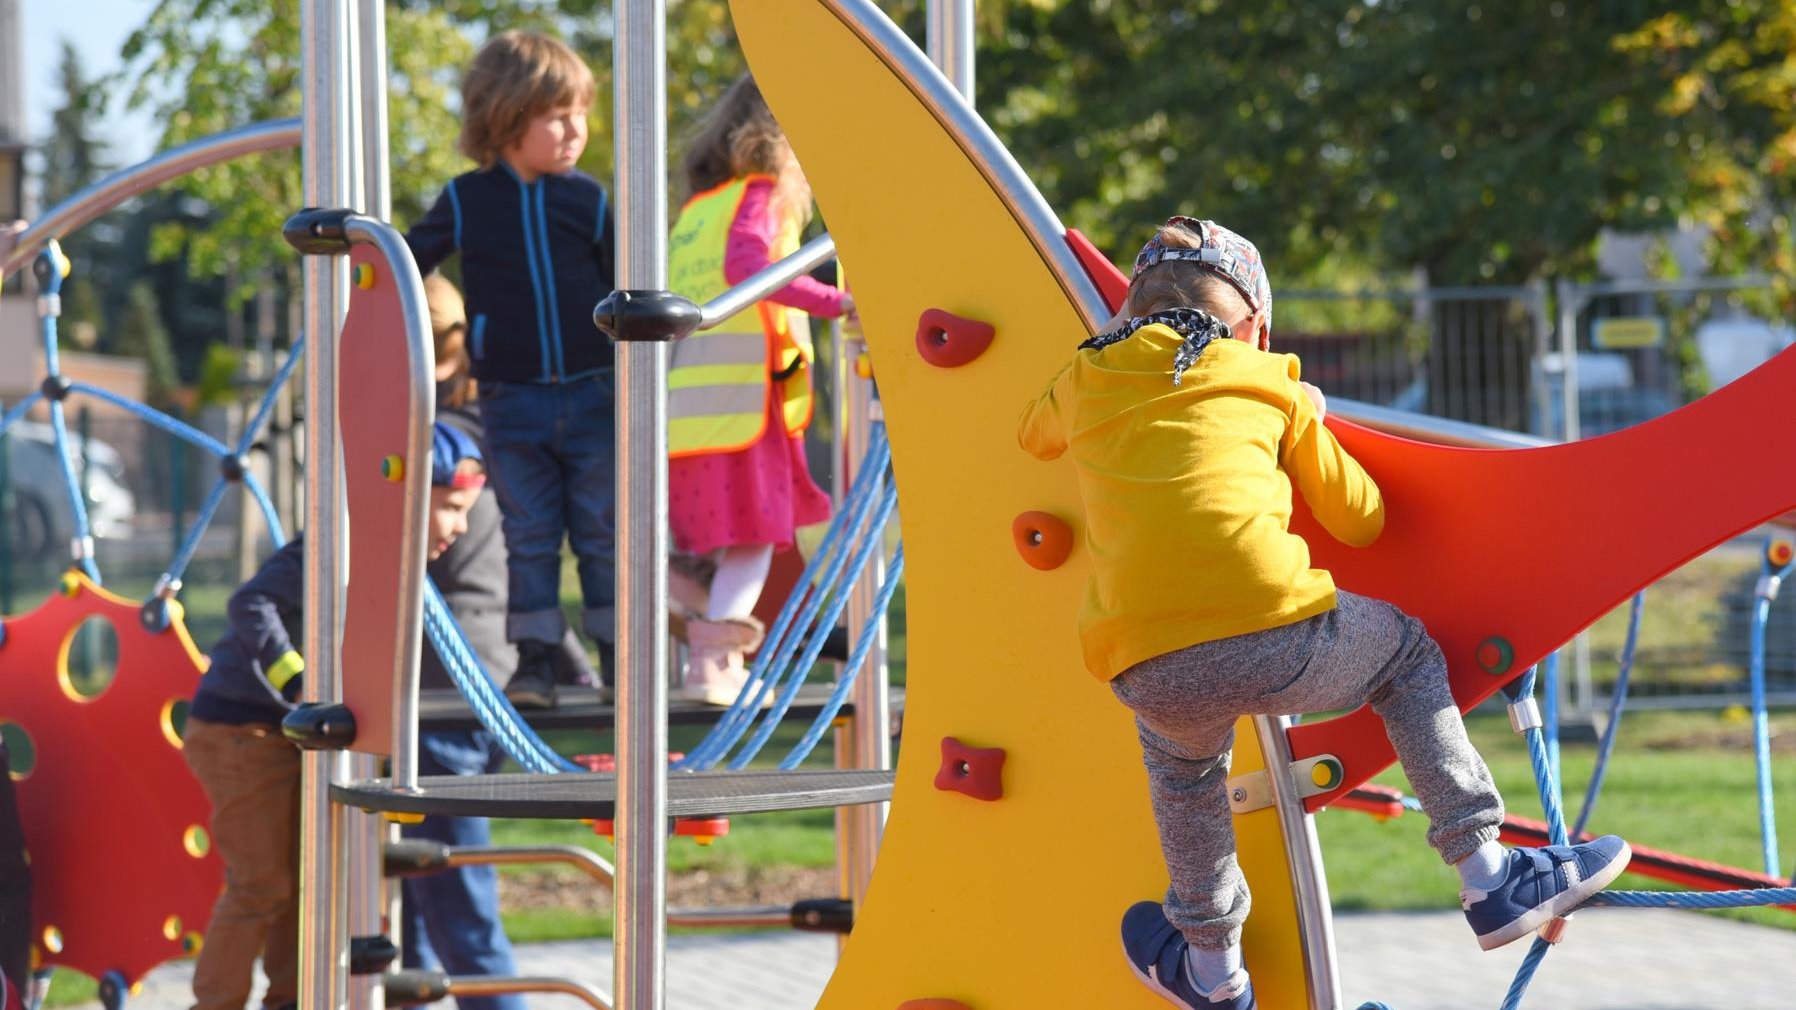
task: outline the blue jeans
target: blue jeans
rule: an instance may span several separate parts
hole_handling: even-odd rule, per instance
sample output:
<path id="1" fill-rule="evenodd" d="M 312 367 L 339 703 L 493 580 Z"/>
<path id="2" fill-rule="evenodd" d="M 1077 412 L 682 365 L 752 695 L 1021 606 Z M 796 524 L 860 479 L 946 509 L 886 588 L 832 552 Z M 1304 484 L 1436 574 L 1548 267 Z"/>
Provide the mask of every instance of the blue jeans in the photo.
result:
<path id="1" fill-rule="evenodd" d="M 482 383 L 480 401 L 485 431 L 486 467 L 501 508 L 509 571 L 508 639 L 559 643 L 565 627 L 560 607 L 560 554 L 564 535 L 575 554 L 584 603 L 583 626 L 589 637 L 608 643 L 615 640 L 615 379 L 610 371 L 563 384 Z"/>
<path id="2" fill-rule="evenodd" d="M 439 965 L 451 975 L 517 975 L 512 949 L 500 921 L 496 867 L 488 865 L 458 867 L 403 881 L 403 965 L 413 968 Z M 496 772 L 504 757 L 491 736 L 484 730 L 422 731 L 419 741 L 419 772 L 424 775 L 469 775 Z M 403 828 L 404 837 L 432 840 L 454 846 L 490 845 L 489 821 L 483 817 L 432 817 Z M 488 997 L 457 997 L 459 1010 L 528 1010 L 521 994 Z"/>

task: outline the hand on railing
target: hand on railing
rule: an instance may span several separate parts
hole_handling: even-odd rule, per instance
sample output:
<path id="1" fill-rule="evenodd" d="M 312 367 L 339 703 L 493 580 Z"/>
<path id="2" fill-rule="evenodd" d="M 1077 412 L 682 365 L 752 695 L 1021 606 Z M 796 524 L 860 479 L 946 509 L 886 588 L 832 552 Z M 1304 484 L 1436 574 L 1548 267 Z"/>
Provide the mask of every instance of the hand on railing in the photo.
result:
<path id="1" fill-rule="evenodd" d="M 1326 417 L 1327 407 L 1326 398 L 1319 388 L 1306 381 L 1300 381 L 1301 386 L 1314 405 L 1319 420 Z"/>
<path id="2" fill-rule="evenodd" d="M 850 335 L 858 337 L 862 334 L 862 326 L 857 307 L 851 293 L 844 290 L 841 305 L 842 309 L 841 320 L 844 330 Z"/>

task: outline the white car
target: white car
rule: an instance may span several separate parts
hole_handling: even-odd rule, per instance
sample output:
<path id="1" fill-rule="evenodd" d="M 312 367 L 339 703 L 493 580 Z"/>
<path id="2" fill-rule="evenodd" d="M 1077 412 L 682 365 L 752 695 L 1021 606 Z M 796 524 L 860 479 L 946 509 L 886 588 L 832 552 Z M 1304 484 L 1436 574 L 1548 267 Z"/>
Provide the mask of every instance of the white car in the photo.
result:
<path id="1" fill-rule="evenodd" d="M 11 538 L 10 549 L 16 557 L 33 559 L 66 554 L 75 530 L 65 476 L 57 460 L 52 428 L 46 423 L 20 421 L 6 431 L 7 477 L 11 484 L 13 515 L 1 517 Z M 135 505 L 133 496 L 126 484 L 122 456 L 112 445 L 91 437 L 87 443 L 87 510 L 90 527 L 95 538 L 122 537 L 130 534 Z M 68 447 L 78 480 L 81 473 L 81 443 L 78 434 L 69 432 Z"/>

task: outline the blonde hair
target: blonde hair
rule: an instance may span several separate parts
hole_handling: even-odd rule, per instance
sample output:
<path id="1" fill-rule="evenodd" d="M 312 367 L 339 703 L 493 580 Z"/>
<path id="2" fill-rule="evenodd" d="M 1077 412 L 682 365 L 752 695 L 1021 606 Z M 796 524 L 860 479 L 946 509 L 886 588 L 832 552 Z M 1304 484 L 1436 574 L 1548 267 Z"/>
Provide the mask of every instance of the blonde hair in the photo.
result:
<path id="1" fill-rule="evenodd" d="M 459 408 L 471 400 L 475 391 L 474 381 L 470 376 L 471 363 L 466 345 L 467 324 L 464 300 L 456 287 L 440 274 L 434 273 L 425 278 L 424 283 L 435 349 L 435 358 L 439 369 L 446 363 L 453 363 L 454 371 L 444 382 L 450 391 L 438 404 L 438 408 Z"/>
<path id="2" fill-rule="evenodd" d="M 759 174 L 775 178 L 775 206 L 781 213 L 797 215 L 801 221 L 809 221 L 813 196 L 790 144 L 751 76 L 744 75 L 730 85 L 705 117 L 690 142 L 682 163 L 687 199 L 735 178 Z"/>
<path id="3" fill-rule="evenodd" d="M 591 71 L 575 52 L 562 42 L 547 35 L 513 30 L 500 34 L 481 47 L 467 71 L 462 82 L 463 125 L 459 148 L 483 168 L 492 168 L 504 150 L 519 139 L 535 117 L 564 106 L 591 106 L 596 89 Z"/>
<path id="4" fill-rule="evenodd" d="M 1175 260 L 1161 262 L 1145 270 L 1130 283 L 1127 304 L 1129 315 L 1138 317 L 1175 308 L 1201 308 L 1222 320 L 1234 319 L 1249 309 L 1247 301 L 1231 283 L 1196 263 Z M 1157 238 L 1167 248 L 1195 249 L 1201 247 L 1202 237 L 1182 224 L 1167 224 L 1159 230 Z"/>

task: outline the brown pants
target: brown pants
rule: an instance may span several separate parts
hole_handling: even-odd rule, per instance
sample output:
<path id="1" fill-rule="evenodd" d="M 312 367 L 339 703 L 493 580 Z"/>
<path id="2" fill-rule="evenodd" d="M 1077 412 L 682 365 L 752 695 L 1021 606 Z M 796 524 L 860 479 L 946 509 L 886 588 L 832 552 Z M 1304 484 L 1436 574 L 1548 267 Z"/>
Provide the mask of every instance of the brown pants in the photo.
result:
<path id="1" fill-rule="evenodd" d="M 195 1010 L 243 1010 L 251 995 L 254 962 L 260 954 L 269 985 L 262 1004 L 273 1009 L 297 999 L 297 873 L 300 754 L 275 726 L 262 724 L 230 725 L 189 718 L 184 735 L 183 755 L 211 802 L 211 842 L 225 865 L 225 886 L 212 912 L 194 974 Z"/>

